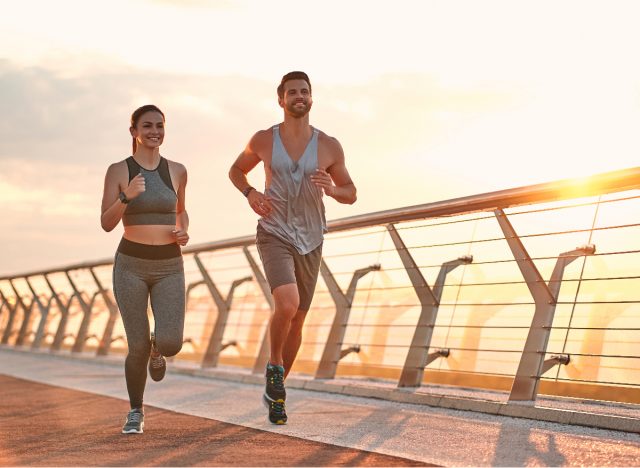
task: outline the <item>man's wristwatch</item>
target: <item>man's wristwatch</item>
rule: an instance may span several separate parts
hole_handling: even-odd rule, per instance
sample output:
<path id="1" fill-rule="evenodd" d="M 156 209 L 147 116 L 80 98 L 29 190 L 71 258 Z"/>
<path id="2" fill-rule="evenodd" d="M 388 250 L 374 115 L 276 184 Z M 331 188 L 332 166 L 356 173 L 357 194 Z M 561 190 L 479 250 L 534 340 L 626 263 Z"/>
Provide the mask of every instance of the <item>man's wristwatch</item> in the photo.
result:
<path id="1" fill-rule="evenodd" d="M 124 192 L 120 192 L 119 195 L 119 200 L 124 204 L 128 204 L 130 200 L 127 198 Z"/>
<path id="2" fill-rule="evenodd" d="M 255 190 L 255 188 L 251 186 L 249 186 L 243 190 L 242 193 L 245 197 L 248 197 L 249 193 L 253 190 Z"/>

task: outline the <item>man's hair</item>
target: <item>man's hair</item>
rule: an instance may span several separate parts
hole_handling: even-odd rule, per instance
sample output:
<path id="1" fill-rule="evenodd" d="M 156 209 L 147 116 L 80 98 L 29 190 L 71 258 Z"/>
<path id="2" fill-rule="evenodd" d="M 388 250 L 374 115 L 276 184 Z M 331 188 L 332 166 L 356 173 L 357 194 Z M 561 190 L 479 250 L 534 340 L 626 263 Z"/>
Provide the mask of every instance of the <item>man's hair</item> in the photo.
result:
<path id="1" fill-rule="evenodd" d="M 306 81 L 309 87 L 310 94 L 312 90 L 311 85 L 308 75 L 304 72 L 300 71 L 293 71 L 284 75 L 277 89 L 277 92 L 280 99 L 284 98 L 284 86 L 287 81 L 300 79 Z"/>

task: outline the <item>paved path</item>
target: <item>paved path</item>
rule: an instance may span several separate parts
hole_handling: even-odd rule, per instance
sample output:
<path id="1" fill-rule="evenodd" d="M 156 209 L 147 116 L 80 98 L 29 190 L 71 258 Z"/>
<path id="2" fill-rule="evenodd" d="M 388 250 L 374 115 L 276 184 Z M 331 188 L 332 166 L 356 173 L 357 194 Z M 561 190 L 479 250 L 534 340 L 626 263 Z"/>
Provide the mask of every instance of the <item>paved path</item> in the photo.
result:
<path id="1" fill-rule="evenodd" d="M 262 388 L 256 385 L 169 373 L 161 384 L 149 381 L 145 398 L 148 415 L 144 435 L 124 436 L 118 434 L 127 408 L 123 369 L 98 362 L 86 362 L 45 354 L 31 354 L 0 348 L 1 399 L 0 406 L 0 465 L 224 465 L 293 466 L 417 465 L 421 463 L 449 466 L 640 466 L 640 435 L 635 434 L 399 403 L 294 389 L 288 393 L 289 425 L 273 426 L 268 423 L 260 399 Z M 29 430 L 15 431 L 26 419 Z M 280 454 L 276 461 L 272 455 L 274 445 Z M 55 431 L 48 424 L 52 418 L 57 422 Z"/>
<path id="2" fill-rule="evenodd" d="M 0 464 L 7 466 L 32 466 L 45 464 L 51 466 L 331 466 L 426 466 L 421 462 L 287 436 L 151 407 L 146 407 L 145 422 L 150 429 L 141 435 L 119 435 L 119 417 L 128 410 L 126 402 L 109 397 L 42 384 L 0 375 L 0 385 L 3 395 L 3 404 L 0 408 L 2 451 L 0 455 Z M 28 395 L 29 409 L 25 418 L 24 395 Z"/>

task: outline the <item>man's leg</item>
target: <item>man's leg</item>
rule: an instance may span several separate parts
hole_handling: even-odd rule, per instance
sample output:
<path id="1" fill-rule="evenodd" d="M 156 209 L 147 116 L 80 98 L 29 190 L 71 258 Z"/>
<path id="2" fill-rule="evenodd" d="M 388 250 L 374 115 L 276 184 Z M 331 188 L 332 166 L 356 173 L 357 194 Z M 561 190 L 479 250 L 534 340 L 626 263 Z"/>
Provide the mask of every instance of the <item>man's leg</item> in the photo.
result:
<path id="1" fill-rule="evenodd" d="M 294 255 L 294 262 L 297 290 L 299 299 L 298 304 L 298 308 L 290 323 L 290 327 L 285 342 L 283 349 L 283 359 L 286 378 L 292 367 L 302 342 L 302 330 L 307 313 L 311 305 L 317 281 L 322 255 L 322 244 L 311 252 L 305 255 Z"/>
<path id="2" fill-rule="evenodd" d="M 271 354 L 266 370 L 266 385 L 263 400 L 269 411 L 269 421 L 274 424 L 286 424 L 287 418 L 285 409 L 286 391 L 284 385 L 284 377 L 285 373 L 283 355 L 283 351 L 289 332 L 291 321 L 297 310 L 299 301 L 296 283 L 289 283 L 277 287 L 273 289 L 274 305 L 274 311 L 269 330 L 270 336 Z"/>
<path id="3" fill-rule="evenodd" d="M 270 346 L 271 352 L 269 362 L 274 365 L 284 366 L 283 352 L 289 333 L 292 321 L 296 314 L 299 304 L 299 299 L 297 286 L 294 282 L 277 287 L 273 290 L 274 306 L 274 313 L 270 325 Z"/>
<path id="4" fill-rule="evenodd" d="M 302 342 L 302 330 L 307 312 L 308 311 L 298 310 L 291 321 L 288 335 L 285 341 L 282 353 L 285 371 L 285 379 L 292 367 Z"/>

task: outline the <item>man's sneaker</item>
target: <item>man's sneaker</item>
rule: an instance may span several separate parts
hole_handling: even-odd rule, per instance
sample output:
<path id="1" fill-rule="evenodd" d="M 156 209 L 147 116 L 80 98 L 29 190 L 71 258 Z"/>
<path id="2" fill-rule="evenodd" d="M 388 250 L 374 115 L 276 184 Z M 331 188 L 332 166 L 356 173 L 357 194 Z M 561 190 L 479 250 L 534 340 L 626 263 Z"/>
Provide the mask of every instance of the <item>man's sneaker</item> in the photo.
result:
<path id="1" fill-rule="evenodd" d="M 287 415 L 285 409 L 285 400 L 271 401 L 265 393 L 263 396 L 263 402 L 269 411 L 268 416 L 269 421 L 273 424 L 279 425 L 283 425 L 287 423 Z"/>
<path id="2" fill-rule="evenodd" d="M 132 434 L 130 433 L 138 434 L 143 433 L 144 421 L 144 414 L 141 408 L 135 408 L 130 411 L 127 415 L 125 423 L 122 430 L 122 434 Z"/>
<path id="3" fill-rule="evenodd" d="M 153 381 L 160 381 L 164 378 L 166 370 L 166 359 L 160 353 L 156 347 L 155 338 L 155 334 L 153 331 L 151 334 L 151 350 L 148 367 L 149 373 Z"/>
<path id="4" fill-rule="evenodd" d="M 282 401 L 283 403 L 286 399 L 286 393 L 284 385 L 284 375 L 285 369 L 281 366 L 268 363 L 266 369 L 266 381 L 265 394 L 268 400 L 275 402 Z"/>

